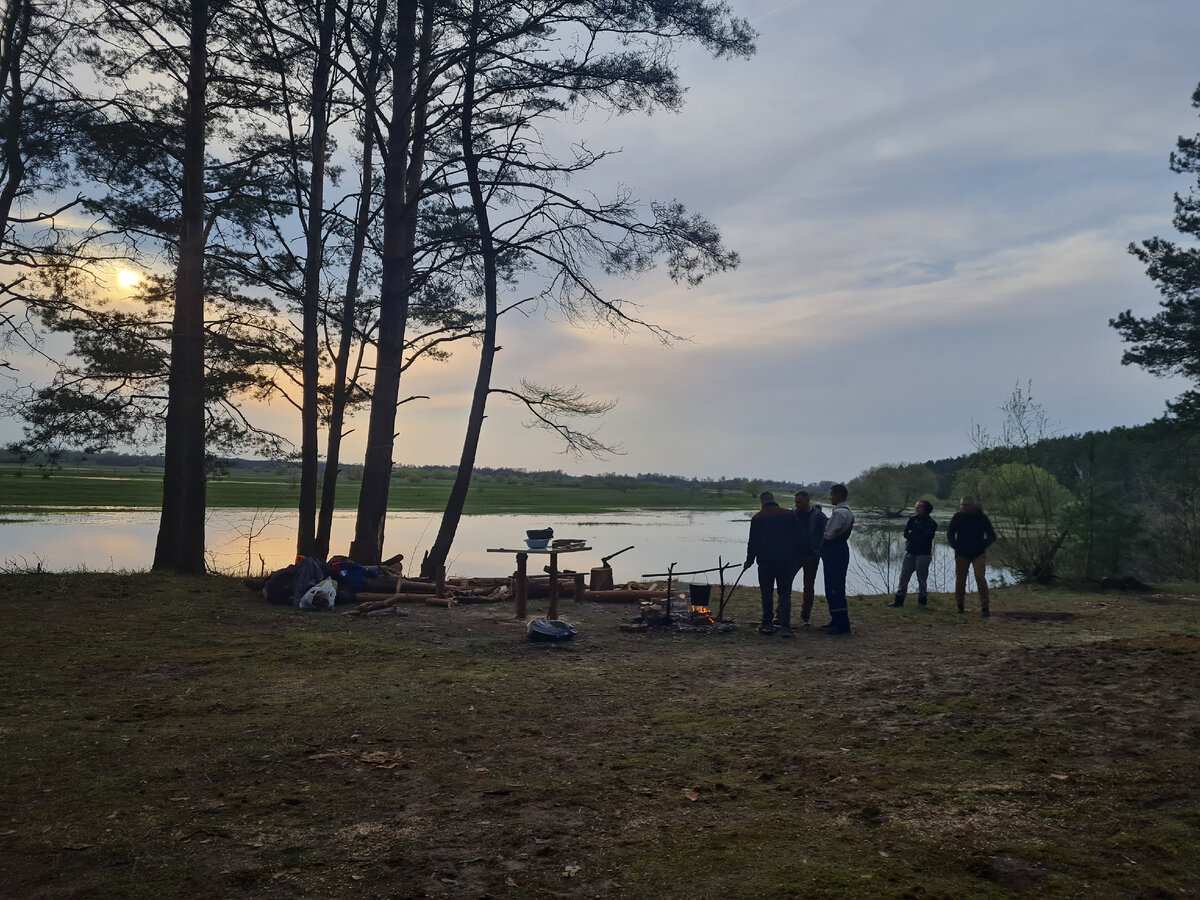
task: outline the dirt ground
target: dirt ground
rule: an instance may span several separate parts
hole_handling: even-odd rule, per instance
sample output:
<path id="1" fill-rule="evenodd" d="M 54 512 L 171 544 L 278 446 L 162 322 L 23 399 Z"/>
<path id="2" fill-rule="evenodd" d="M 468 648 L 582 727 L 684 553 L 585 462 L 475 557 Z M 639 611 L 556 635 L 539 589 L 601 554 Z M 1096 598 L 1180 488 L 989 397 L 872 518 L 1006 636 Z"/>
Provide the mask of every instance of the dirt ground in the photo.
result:
<path id="1" fill-rule="evenodd" d="M 1133 595 L 1008 588 L 993 594 L 993 618 L 955 614 L 952 600 L 935 594 L 929 609 L 888 609 L 885 598 L 851 598 L 854 632 L 846 638 L 801 629 L 793 639 L 756 635 L 756 594 L 741 588 L 728 612 L 744 626 L 729 635 L 623 634 L 632 607 L 565 602 L 561 611 L 580 633 L 567 645 L 531 644 L 509 606 L 407 607 L 403 616 L 352 618 L 269 606 L 232 580 L 108 575 L 11 575 L 4 578 L 6 618 L 0 646 L 0 895 L 14 897 L 803 897 L 1200 896 L 1200 595 L 1188 589 Z"/>

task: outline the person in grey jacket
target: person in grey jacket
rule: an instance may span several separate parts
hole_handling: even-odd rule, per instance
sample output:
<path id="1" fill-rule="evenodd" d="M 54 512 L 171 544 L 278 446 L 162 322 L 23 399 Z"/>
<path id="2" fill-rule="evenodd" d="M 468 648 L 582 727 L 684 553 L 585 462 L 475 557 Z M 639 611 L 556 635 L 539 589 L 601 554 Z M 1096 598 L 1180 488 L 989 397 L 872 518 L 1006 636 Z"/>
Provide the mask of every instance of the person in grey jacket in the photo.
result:
<path id="1" fill-rule="evenodd" d="M 910 517 L 905 527 L 906 551 L 903 559 L 898 589 L 891 607 L 903 607 L 908 586 L 915 571 L 918 581 L 918 604 L 923 607 L 927 605 L 927 579 L 932 556 L 933 542 L 938 525 L 931 515 L 933 508 L 929 502 L 922 500 L 916 503 L 914 516 Z"/>
<path id="2" fill-rule="evenodd" d="M 803 596 L 801 612 L 801 627 L 808 627 L 814 602 L 816 577 L 820 563 L 820 555 L 824 538 L 824 532 L 828 519 L 819 505 L 813 506 L 809 492 L 802 490 L 795 493 L 793 516 L 797 518 L 800 528 L 796 557 L 797 574 L 803 571 Z"/>

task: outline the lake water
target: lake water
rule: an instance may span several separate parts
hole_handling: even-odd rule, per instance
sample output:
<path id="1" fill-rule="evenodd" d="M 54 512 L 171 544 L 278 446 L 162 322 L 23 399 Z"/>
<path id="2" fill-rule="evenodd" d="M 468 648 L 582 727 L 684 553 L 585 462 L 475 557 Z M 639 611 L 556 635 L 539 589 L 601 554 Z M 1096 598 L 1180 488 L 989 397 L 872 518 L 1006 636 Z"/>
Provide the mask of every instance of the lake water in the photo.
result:
<path id="1" fill-rule="evenodd" d="M 452 575 L 504 576 L 513 573 L 514 555 L 487 552 L 488 548 L 523 546 L 526 529 L 552 527 L 556 538 L 582 538 L 593 551 L 560 555 L 560 566 L 585 571 L 600 564 L 600 558 L 631 545 L 635 548 L 612 559 L 615 581 L 639 580 L 645 574 L 665 572 L 673 561 L 678 572 L 716 567 L 719 555 L 726 563 L 743 561 L 751 511 L 627 510 L 603 513 L 534 517 L 527 514 L 463 516 L 448 567 Z M 0 516 L 0 569 L 12 571 L 40 567 L 50 571 L 136 571 L 150 568 L 160 515 L 157 510 L 115 508 L 104 510 L 26 514 L 10 512 Z M 260 509 L 211 509 L 206 534 L 210 570 L 240 575 L 274 571 L 294 560 L 294 515 L 263 513 Z M 866 528 L 859 527 L 854 534 L 848 593 L 889 593 L 898 574 L 900 545 L 894 540 L 881 556 L 879 541 L 867 544 Z M 386 529 L 386 555 L 405 554 L 405 570 L 416 572 L 422 552 L 436 537 L 440 513 L 389 511 Z M 938 547 L 931 570 L 931 591 L 952 590 L 953 563 L 950 549 Z M 348 509 L 335 515 L 332 538 L 334 552 L 345 551 L 353 534 L 354 512 Z M 531 556 L 531 571 L 545 564 L 545 557 Z M 729 583 L 737 576 L 737 569 L 726 572 Z M 756 582 L 752 571 L 742 583 Z"/>

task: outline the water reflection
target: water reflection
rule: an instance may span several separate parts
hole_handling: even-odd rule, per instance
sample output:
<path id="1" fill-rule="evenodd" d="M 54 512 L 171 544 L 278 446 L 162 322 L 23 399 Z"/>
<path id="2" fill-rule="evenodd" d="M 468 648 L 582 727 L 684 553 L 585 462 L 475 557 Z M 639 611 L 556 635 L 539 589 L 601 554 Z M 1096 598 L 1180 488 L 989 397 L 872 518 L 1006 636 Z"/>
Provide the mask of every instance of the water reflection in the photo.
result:
<path id="1" fill-rule="evenodd" d="M 634 548 L 612 559 L 617 582 L 639 579 L 643 574 L 665 572 L 672 562 L 681 571 L 714 567 L 719 558 L 739 565 L 743 559 L 751 511 L 625 510 L 616 512 L 536 517 L 528 514 L 464 516 L 448 567 L 451 573 L 500 576 L 512 573 L 514 556 L 487 552 L 489 548 L 517 548 L 523 546 L 526 528 L 553 527 L 556 537 L 584 539 L 593 551 L 560 555 L 560 566 L 585 571 L 600 564 L 600 558 L 632 544 Z M 9 515 L 0 520 L 0 564 L 9 569 L 33 568 L 40 564 L 45 570 L 143 571 L 151 565 L 158 524 L 158 510 L 112 509 L 99 511 Z M 250 509 L 214 509 L 209 513 L 206 536 L 210 569 L 233 574 L 269 572 L 294 560 L 294 514 Z M 854 536 L 848 586 L 849 593 L 886 593 L 894 590 L 903 548 L 892 532 L 859 527 Z M 432 543 L 441 515 L 423 512 L 390 512 L 386 525 L 387 554 L 404 553 L 408 571 L 416 571 L 422 551 Z M 953 558 L 944 545 L 935 552 L 931 590 L 952 590 Z M 347 510 L 334 515 L 332 543 L 335 548 L 347 548 L 353 534 L 354 512 Z M 531 556 L 530 569 L 540 568 L 545 558 Z M 756 583 L 753 570 L 742 579 L 745 584 Z M 739 570 L 730 568 L 725 575 L 731 583 Z"/>

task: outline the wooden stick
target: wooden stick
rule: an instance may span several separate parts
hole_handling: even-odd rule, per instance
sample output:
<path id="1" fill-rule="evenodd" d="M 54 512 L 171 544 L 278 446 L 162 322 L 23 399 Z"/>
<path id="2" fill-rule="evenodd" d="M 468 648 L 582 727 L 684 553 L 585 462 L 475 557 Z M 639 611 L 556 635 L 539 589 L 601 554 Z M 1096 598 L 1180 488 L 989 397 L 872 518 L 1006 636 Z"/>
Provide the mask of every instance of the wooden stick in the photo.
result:
<path id="1" fill-rule="evenodd" d="M 549 608 L 548 619 L 553 620 L 558 619 L 559 589 L 557 562 L 557 553 L 552 552 L 549 558 L 550 562 L 548 567 L 549 581 Z"/>
<path id="2" fill-rule="evenodd" d="M 648 574 L 643 574 L 641 578 L 670 577 L 698 574 L 703 574 L 720 571 L 735 567 L 739 564 L 733 563 L 729 563 L 718 567 L 700 570 L 681 572 L 671 572 Z"/>
<path id="3" fill-rule="evenodd" d="M 670 593 L 668 590 L 656 589 L 637 590 L 633 589 L 614 589 L 616 590 L 595 591 L 587 590 L 583 591 L 583 600 L 590 602 L 633 602 L 643 600 L 667 599 Z"/>
<path id="4" fill-rule="evenodd" d="M 528 554 L 520 552 L 516 554 L 517 568 L 514 580 L 515 608 L 515 618 L 524 619 L 527 615 L 528 590 L 527 571 Z"/>

